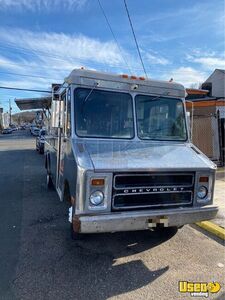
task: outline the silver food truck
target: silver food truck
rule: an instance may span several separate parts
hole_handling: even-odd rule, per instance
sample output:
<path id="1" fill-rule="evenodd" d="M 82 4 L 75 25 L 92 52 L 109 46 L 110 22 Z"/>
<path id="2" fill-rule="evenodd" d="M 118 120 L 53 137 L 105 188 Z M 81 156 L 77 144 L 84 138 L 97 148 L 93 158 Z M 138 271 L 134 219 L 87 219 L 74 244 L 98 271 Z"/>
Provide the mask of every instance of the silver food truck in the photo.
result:
<path id="1" fill-rule="evenodd" d="M 41 106 L 49 111 L 49 123 L 45 143 L 45 165 L 47 173 L 47 185 L 55 188 L 61 201 L 68 201 L 70 208 L 70 218 L 73 237 L 77 238 L 81 234 L 89 233 L 146 230 L 156 227 L 180 227 L 187 224 L 214 218 L 217 212 L 217 207 L 213 205 L 213 195 L 216 166 L 198 149 L 192 144 L 187 122 L 187 118 L 185 106 L 185 90 L 182 85 L 171 82 L 151 80 L 147 78 L 124 75 L 115 75 L 80 69 L 76 69 L 67 77 L 62 85 L 53 85 L 51 99 L 46 97 L 39 101 Z M 26 107 L 24 100 L 17 100 L 17 106 Z M 32 99 L 36 106 L 38 100 Z"/>

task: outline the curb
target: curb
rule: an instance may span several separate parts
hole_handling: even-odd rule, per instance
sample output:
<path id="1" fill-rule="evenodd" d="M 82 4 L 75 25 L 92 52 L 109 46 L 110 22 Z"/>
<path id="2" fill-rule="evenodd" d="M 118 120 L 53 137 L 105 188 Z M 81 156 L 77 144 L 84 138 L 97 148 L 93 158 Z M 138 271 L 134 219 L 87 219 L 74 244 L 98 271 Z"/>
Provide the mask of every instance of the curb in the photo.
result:
<path id="1" fill-rule="evenodd" d="M 225 229 L 209 221 L 204 221 L 200 222 L 197 222 L 196 225 L 215 235 L 223 240 L 225 240 Z"/>

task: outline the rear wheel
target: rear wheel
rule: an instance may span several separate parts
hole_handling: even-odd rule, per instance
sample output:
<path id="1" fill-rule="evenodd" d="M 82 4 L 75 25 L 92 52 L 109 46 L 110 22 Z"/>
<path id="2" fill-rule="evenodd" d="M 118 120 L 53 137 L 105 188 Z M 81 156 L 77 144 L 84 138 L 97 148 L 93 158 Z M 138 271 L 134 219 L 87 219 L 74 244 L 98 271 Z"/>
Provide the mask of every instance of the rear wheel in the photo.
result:
<path id="1" fill-rule="evenodd" d="M 41 154 L 44 154 L 44 150 L 42 146 L 39 150 L 40 155 Z"/>

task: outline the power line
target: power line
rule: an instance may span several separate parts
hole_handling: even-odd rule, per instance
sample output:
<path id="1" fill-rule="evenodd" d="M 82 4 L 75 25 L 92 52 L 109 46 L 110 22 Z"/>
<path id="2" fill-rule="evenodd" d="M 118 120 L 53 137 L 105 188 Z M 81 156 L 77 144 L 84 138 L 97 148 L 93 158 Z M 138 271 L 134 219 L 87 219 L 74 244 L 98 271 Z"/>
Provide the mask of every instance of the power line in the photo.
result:
<path id="1" fill-rule="evenodd" d="M 39 78 L 48 79 L 52 81 L 53 79 L 56 80 L 62 80 L 60 79 L 56 79 L 43 76 L 36 75 L 24 74 L 16 73 L 12 72 L 8 72 L 0 71 L 0 74 L 12 75 L 26 77 L 30 77 Z"/>
<path id="2" fill-rule="evenodd" d="M 136 45 L 139 56 L 144 72 L 146 76 L 146 78 L 148 78 L 147 74 L 143 61 L 140 51 L 136 37 L 133 26 L 129 12 L 127 5 L 126 0 L 124 0 L 124 3 L 127 14 L 129 21 L 132 31 L 133 35 Z"/>
<path id="3" fill-rule="evenodd" d="M 170 67 L 166 66 L 166 67 L 151 66 L 153 67 L 151 69 L 158 73 L 175 72 L 175 74 L 180 74 L 178 75 L 187 74 L 192 74 L 191 71 L 186 70 L 182 70 L 178 71 L 179 70 L 174 69 L 174 66 Z M 1 74 L 6 74 L 18 76 L 32 77 L 39 78 L 45 78 L 50 80 L 54 79 L 55 80 L 62 80 L 62 78 L 60 79 L 55 79 L 53 78 L 36 75 L 24 74 L 9 72 L 0 71 Z M 17 65 L 17 63 L 11 63 L 1 62 L 1 65 L 10 65 L 20 67 L 27 67 L 27 65 L 25 64 L 21 64 L 20 61 Z M 40 67 L 43 68 L 41 69 L 48 68 L 49 71 L 58 70 L 66 72 L 66 70 L 62 70 L 62 68 L 51 67 L 51 69 L 48 67 L 44 65 Z M 143 69 L 141 68 L 131 68 L 136 71 L 140 71 Z M 113 66 L 109 65 L 110 68 L 118 68 L 117 66 Z M 0 68 L 3 68 L 4 70 L 4 67 L 0 66 Z M 31 67 L 36 67 L 34 66 L 33 66 Z"/>
<path id="4" fill-rule="evenodd" d="M 1 45 L 1 40 L 0 43 L 0 48 L 6 48 L 4 49 L 10 48 L 14 50 L 17 50 L 26 55 L 28 54 L 32 56 L 36 56 L 39 55 L 43 57 L 50 58 L 55 59 L 53 60 L 67 62 L 66 58 L 71 59 L 77 59 L 77 60 L 76 64 L 83 63 L 87 63 L 86 59 L 80 58 L 75 58 L 67 55 L 63 57 L 59 55 L 54 54 L 54 55 L 48 53 L 44 51 L 38 50 L 30 49 L 16 45 L 15 43 L 6 43 L 5 45 Z M 111 69 L 112 68 L 118 69 L 119 68 L 129 68 L 130 71 L 129 64 L 128 66 L 123 64 L 118 65 L 117 63 L 112 64 L 112 63 L 107 64 L 107 65 L 103 62 L 96 61 L 94 64 L 101 68 L 99 69 L 105 69 L 101 66 L 106 66 Z M 156 69 L 157 73 L 171 72 L 173 69 L 172 70 L 167 65 L 165 70 L 161 70 L 164 68 L 161 66 L 154 67 L 152 64 L 151 69 L 152 70 Z M 1 65 L 5 65 L 20 66 L 28 67 L 29 66 L 25 64 L 20 62 L 19 63 L 3 62 L 1 60 Z M 51 66 L 51 68 L 45 65 L 42 65 L 41 68 L 44 69 L 48 69 L 49 71 L 58 70 L 62 70 L 61 66 L 59 67 Z M 176 71 L 176 75 L 178 73 L 182 74 L 186 73 L 189 74 L 190 72 L 183 70 L 181 71 Z M 132 67 L 132 70 L 139 72 L 140 70 L 144 68 Z M 31 64 L 31 67 L 36 67 L 35 65 L 33 66 Z M 39 76 L 37 76 L 41 78 L 43 77 Z M 29 52 L 32 51 L 33 53 Z"/>
<path id="5" fill-rule="evenodd" d="M 121 57 L 122 57 L 124 62 L 128 69 L 131 75 L 131 72 L 132 74 L 131 70 L 130 66 L 129 66 L 127 61 L 123 55 L 122 54 L 122 50 L 116 38 L 111 26 L 106 14 L 102 5 L 100 1 L 101 0 L 97 0 L 100 8 L 105 18 L 107 24 L 113 37 L 115 41 L 115 43 L 116 43 L 120 53 L 121 53 Z"/>
<path id="6" fill-rule="evenodd" d="M 15 90 L 27 91 L 36 92 L 51 93 L 53 92 L 50 91 L 43 90 L 33 89 L 20 88 L 12 87 L 0 86 L 0 89 Z"/>
<path id="7" fill-rule="evenodd" d="M 26 55 L 27 53 L 32 56 L 38 56 L 40 59 L 40 56 L 46 58 L 51 58 L 57 61 L 60 61 L 69 62 L 65 59 L 70 59 L 71 64 L 72 63 L 71 60 L 77 60 L 76 64 L 78 64 L 78 62 L 87 63 L 87 59 L 91 62 L 92 62 L 92 59 L 79 58 L 81 57 L 76 58 L 69 55 L 62 56 L 54 54 L 55 55 L 53 55 L 41 50 L 38 50 L 30 49 L 18 46 L 16 44 L 12 43 L 7 43 L 7 46 L 1 45 L 0 46 L 2 48 L 11 48 L 11 49 L 20 51 L 21 53 Z M 115 64 L 107 64 L 107 66 L 109 66 L 112 68 L 117 68 L 121 67 L 121 64 L 118 61 L 118 64 L 114 63 Z M 97 65 L 106 65 L 106 63 L 104 62 L 98 61 L 94 61 L 94 64 Z M 124 67 L 130 69 L 128 65 L 122 65 L 123 68 Z M 56 68 L 54 69 L 58 69 L 60 68 Z"/>

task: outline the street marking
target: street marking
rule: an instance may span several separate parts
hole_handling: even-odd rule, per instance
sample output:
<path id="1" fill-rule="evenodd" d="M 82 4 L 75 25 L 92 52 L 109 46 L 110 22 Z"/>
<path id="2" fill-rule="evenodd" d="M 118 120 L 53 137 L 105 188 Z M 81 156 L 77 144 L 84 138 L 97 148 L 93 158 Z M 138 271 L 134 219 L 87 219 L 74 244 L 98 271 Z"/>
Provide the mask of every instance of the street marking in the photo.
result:
<path id="1" fill-rule="evenodd" d="M 209 221 L 201 221 L 203 222 L 198 222 L 195 224 L 209 232 L 213 233 L 215 235 L 223 240 L 225 240 L 225 229 L 224 229 L 221 227 Z"/>

